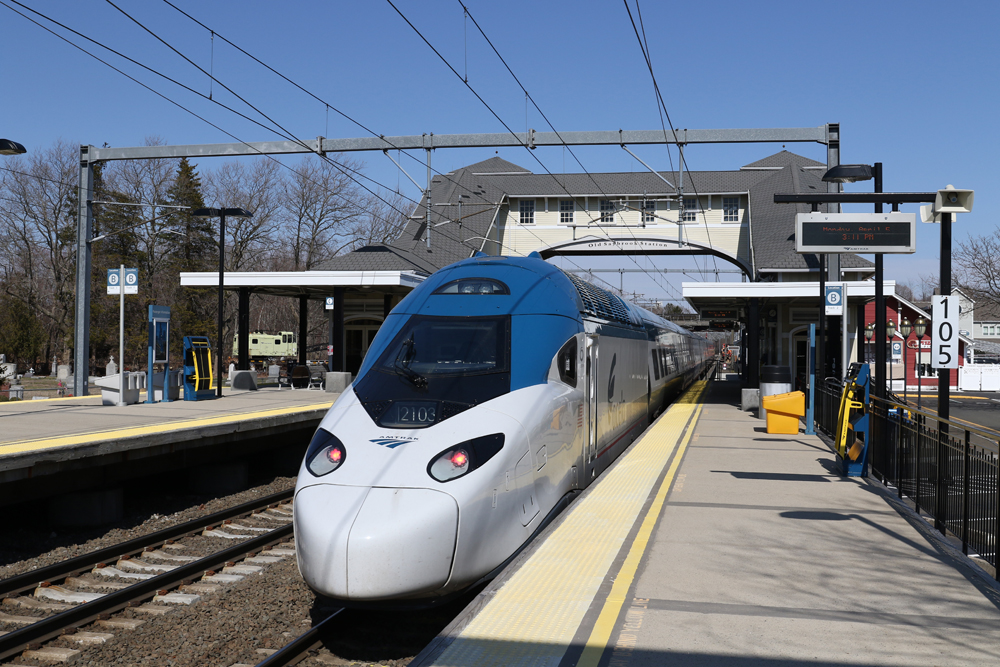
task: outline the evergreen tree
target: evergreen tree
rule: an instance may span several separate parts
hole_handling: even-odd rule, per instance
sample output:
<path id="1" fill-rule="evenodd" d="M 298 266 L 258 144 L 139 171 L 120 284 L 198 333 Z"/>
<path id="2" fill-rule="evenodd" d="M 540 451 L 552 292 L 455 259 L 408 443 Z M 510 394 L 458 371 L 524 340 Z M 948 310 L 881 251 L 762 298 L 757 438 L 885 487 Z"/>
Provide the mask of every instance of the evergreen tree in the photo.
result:
<path id="1" fill-rule="evenodd" d="M 169 222 L 173 230 L 177 232 L 177 245 L 171 253 L 171 278 L 175 283 L 176 290 L 172 305 L 171 357 L 178 359 L 181 354 L 183 335 L 210 335 L 214 330 L 216 305 L 214 292 L 203 289 L 195 289 L 179 286 L 179 276 L 180 272 L 211 271 L 214 267 L 213 260 L 217 255 L 217 229 L 212 219 L 197 218 L 192 215 L 195 210 L 204 207 L 201 180 L 195 168 L 185 157 L 179 161 L 175 182 L 168 191 L 168 203 L 173 206 L 187 206 L 187 210 L 179 209 L 169 217 Z"/>

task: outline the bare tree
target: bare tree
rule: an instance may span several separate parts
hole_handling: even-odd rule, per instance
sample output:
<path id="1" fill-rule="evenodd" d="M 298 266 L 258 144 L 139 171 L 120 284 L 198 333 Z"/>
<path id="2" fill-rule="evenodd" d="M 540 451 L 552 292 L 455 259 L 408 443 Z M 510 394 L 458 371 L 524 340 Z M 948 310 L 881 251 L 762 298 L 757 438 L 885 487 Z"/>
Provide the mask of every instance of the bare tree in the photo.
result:
<path id="1" fill-rule="evenodd" d="M 10 170 L 5 173 L 2 193 L 0 197 L 0 268 L 6 293 L 20 301 L 31 311 L 41 316 L 47 334 L 49 350 L 68 361 L 72 332 L 75 274 L 75 212 L 77 201 L 77 148 L 64 141 L 58 141 L 51 149 L 32 153 L 30 157 L 8 160 L 5 164 Z"/>
<path id="2" fill-rule="evenodd" d="M 101 174 L 108 192 L 101 199 L 115 199 L 119 205 L 107 205 L 109 218 L 117 221 L 119 227 L 103 229 L 104 234 L 117 235 L 128 232 L 128 238 L 136 244 L 127 255 L 137 266 L 145 295 L 156 302 L 166 297 L 164 281 L 158 279 L 171 265 L 170 248 L 177 243 L 177 236 L 169 233 L 173 225 L 169 215 L 174 209 L 163 207 L 170 202 L 169 191 L 175 180 L 179 159 L 151 159 L 115 161 L 108 164 Z M 165 140 L 157 135 L 145 139 L 145 146 L 165 145 Z"/>
<path id="3" fill-rule="evenodd" d="M 959 242 L 958 249 L 953 252 L 953 263 L 957 269 L 955 279 L 956 285 L 966 291 L 973 300 L 1000 305 L 1000 227 L 996 227 L 991 233 L 978 236 L 970 236 L 968 240 Z"/>
<path id="4" fill-rule="evenodd" d="M 413 208 L 412 202 L 402 194 L 382 191 L 377 196 L 369 194 L 363 201 L 362 210 L 351 224 L 349 250 L 355 250 L 366 245 L 389 243 L 397 238 L 407 222 L 407 212 Z"/>
<path id="5" fill-rule="evenodd" d="M 281 202 L 281 194 L 284 183 L 280 164 L 272 160 L 262 158 L 248 162 L 226 162 L 215 172 L 207 172 L 204 179 L 205 200 L 211 207 L 237 207 L 245 209 L 253 215 L 249 218 L 227 217 L 227 270 L 260 270 L 261 260 L 273 248 Z"/>
<path id="6" fill-rule="evenodd" d="M 361 214 L 365 202 L 350 175 L 359 170 L 362 164 L 335 154 L 330 159 L 337 164 L 311 157 L 304 159 L 286 182 L 282 195 L 284 214 L 284 235 L 290 251 L 292 270 L 309 270 L 317 264 L 338 254 L 352 243 L 351 224 Z"/>

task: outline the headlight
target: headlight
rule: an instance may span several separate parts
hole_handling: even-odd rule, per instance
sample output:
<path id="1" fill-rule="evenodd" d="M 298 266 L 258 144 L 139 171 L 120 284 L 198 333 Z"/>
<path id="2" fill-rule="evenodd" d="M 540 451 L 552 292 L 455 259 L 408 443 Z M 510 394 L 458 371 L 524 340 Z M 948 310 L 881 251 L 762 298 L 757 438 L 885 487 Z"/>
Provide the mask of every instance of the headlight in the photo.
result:
<path id="1" fill-rule="evenodd" d="M 346 449 L 341 441 L 335 436 L 323 429 L 317 429 L 308 448 L 305 461 L 307 469 L 314 475 L 318 477 L 332 472 L 341 466 L 346 459 Z"/>
<path id="2" fill-rule="evenodd" d="M 472 439 L 461 443 L 445 450 L 433 458 L 427 468 L 428 474 L 437 481 L 446 482 L 463 476 L 481 466 L 502 449 L 505 438 L 504 434 L 500 433 Z"/>

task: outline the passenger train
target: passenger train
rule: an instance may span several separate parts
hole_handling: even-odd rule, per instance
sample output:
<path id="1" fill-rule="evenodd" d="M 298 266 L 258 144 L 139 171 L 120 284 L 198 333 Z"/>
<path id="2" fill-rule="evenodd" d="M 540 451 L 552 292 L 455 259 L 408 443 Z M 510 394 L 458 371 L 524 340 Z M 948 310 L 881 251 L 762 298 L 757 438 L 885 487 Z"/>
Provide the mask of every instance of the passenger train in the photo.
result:
<path id="1" fill-rule="evenodd" d="M 379 330 L 352 386 L 340 396 L 319 425 L 299 472 L 294 499 L 295 538 L 300 572 L 313 591 L 350 606 L 431 604 L 495 575 L 564 504 L 565 499 L 588 486 L 638 436 L 671 399 L 705 370 L 715 350 L 710 342 L 565 272 L 534 255 L 526 258 L 478 256 L 448 266 L 429 277 L 394 309 Z"/>

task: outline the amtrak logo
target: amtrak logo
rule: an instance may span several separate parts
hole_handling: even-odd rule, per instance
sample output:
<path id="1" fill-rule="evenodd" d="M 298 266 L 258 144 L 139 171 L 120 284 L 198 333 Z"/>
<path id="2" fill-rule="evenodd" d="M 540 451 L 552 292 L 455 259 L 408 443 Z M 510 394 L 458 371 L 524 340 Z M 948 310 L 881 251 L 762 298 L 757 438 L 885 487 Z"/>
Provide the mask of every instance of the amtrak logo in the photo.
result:
<path id="1" fill-rule="evenodd" d="M 410 437 L 408 438 L 386 437 L 388 438 L 381 438 L 371 439 L 370 442 L 387 447 L 391 449 L 418 439 Z"/>

